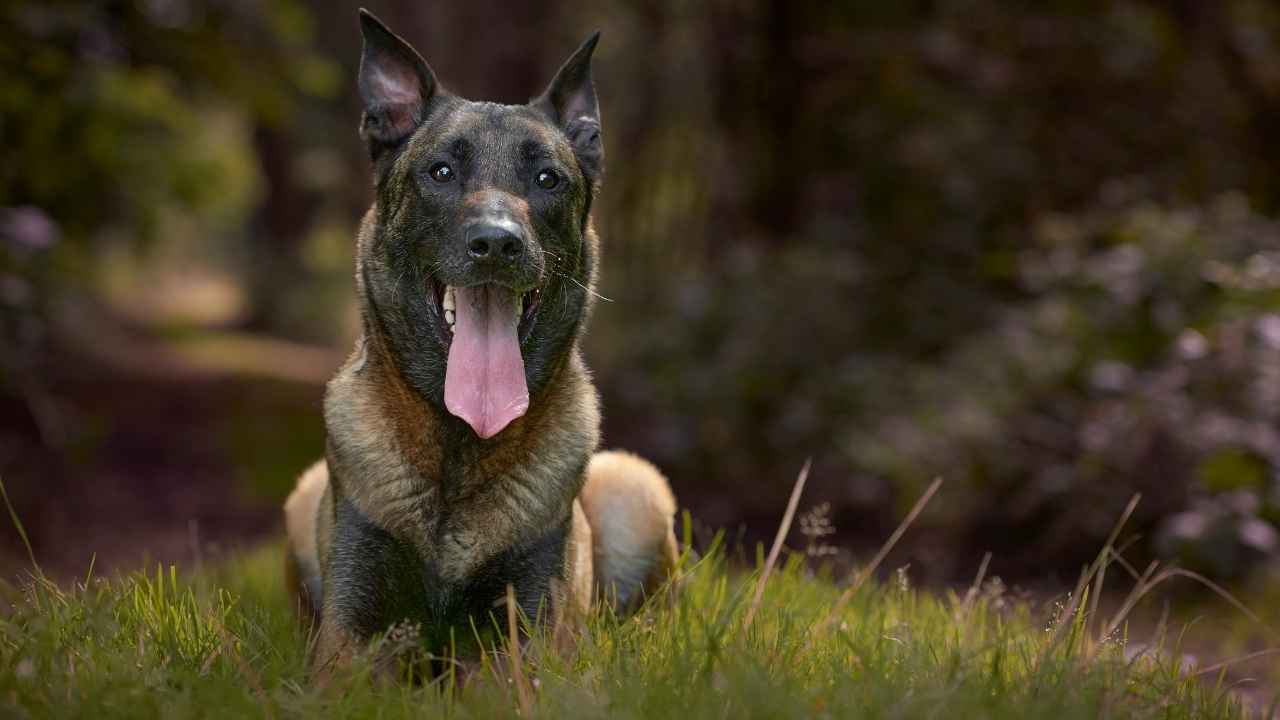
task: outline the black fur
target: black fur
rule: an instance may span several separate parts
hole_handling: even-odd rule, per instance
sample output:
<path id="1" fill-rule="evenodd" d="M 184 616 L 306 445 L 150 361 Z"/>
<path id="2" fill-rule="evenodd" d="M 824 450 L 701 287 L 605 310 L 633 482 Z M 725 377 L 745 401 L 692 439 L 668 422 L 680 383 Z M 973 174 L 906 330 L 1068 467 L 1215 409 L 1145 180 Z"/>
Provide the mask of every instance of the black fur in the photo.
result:
<path id="1" fill-rule="evenodd" d="M 511 583 L 523 616 L 534 621 L 550 609 L 541 605 L 549 594 L 551 580 L 563 580 L 565 543 L 570 529 L 570 517 L 534 540 L 494 556 L 463 582 L 450 583 L 443 580 L 437 568 L 422 560 L 410 544 L 396 538 L 361 515 L 351 503 L 341 499 L 336 503 L 333 551 L 327 582 L 333 595 L 334 617 L 352 632 L 368 638 L 401 621 L 420 623 L 426 650 L 438 653 L 448 652 L 451 643 L 470 641 L 478 629 L 483 638 L 491 628 L 506 628 L 506 586 Z"/>
<path id="2" fill-rule="evenodd" d="M 375 162 L 387 151 L 397 148 L 424 119 L 427 107 L 435 95 L 439 84 L 429 66 L 413 48 L 389 30 L 371 14 L 362 9 L 359 14 L 364 41 L 358 78 L 358 87 L 365 109 L 361 121 L 361 133 L 369 144 L 371 157 Z"/>
<path id="3" fill-rule="evenodd" d="M 539 310 L 521 336 L 527 383 L 533 402 L 556 372 L 583 326 L 590 306 L 594 258 L 588 247 L 589 215 L 603 160 L 598 108 L 589 63 L 598 35 L 593 35 L 564 65 L 545 92 L 526 106 L 509 106 L 465 100 L 444 92 L 420 55 L 366 12 L 361 14 L 365 45 L 361 68 L 361 90 L 366 105 L 364 134 L 375 159 L 376 231 L 360 272 L 370 314 L 364 320 L 390 341 L 393 353 L 405 361 L 401 372 L 423 396 L 443 411 L 443 381 L 449 341 L 443 318 L 429 288 L 432 282 L 458 286 L 493 280 L 520 292 L 540 289 Z M 466 200 L 479 190 L 497 191 L 527 203 L 528 254 L 519 266 L 501 274 L 484 274 L 467 258 L 462 232 L 470 213 Z M 411 77 L 398 96 L 421 98 L 386 121 L 387 95 L 365 90 L 379 84 L 369 78 Z M 430 170 L 442 161 L 454 168 L 456 180 L 444 184 L 432 181 Z M 535 184 L 536 175 L 547 168 L 563 178 L 556 188 L 546 191 Z M 370 131 L 370 118 L 380 128 L 390 124 L 396 132 Z M 405 136 L 400 121 L 415 123 Z"/>
<path id="4" fill-rule="evenodd" d="M 598 246 L 588 216 L 602 165 L 598 109 L 589 66 L 594 36 L 569 59 L 545 92 L 525 106 L 466 101 L 444 91 L 421 56 L 367 12 L 360 12 L 364 42 L 359 81 L 364 108 L 361 130 L 374 164 L 375 204 L 361 226 L 356 273 L 365 329 L 360 351 L 329 385 L 326 403 L 328 489 L 317 526 L 324 588 L 317 652 L 326 664 L 359 642 L 405 620 L 419 624 L 428 649 L 440 653 L 489 628 L 510 584 L 525 617 L 550 619 L 561 611 L 569 544 L 574 500 L 582 489 L 588 460 L 598 445 L 598 402 L 576 347 L 590 308 Z M 532 299 L 517 331 L 530 399 L 529 411 L 493 437 L 483 439 L 445 407 L 444 388 L 451 337 L 439 300 L 445 286 L 466 287 L 485 283 Z M 519 237 L 518 252 L 487 260 L 468 250 L 474 229 L 496 227 Z M 552 173 L 557 183 L 538 182 L 541 173 Z"/>

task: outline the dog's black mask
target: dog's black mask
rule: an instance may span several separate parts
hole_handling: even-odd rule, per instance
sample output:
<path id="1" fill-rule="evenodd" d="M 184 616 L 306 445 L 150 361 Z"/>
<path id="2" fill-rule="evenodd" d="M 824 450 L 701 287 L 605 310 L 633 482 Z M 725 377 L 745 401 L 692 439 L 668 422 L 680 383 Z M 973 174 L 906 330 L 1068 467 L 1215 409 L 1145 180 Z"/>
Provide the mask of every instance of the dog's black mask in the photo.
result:
<path id="1" fill-rule="evenodd" d="M 589 64 L 598 37 L 593 35 L 564 64 L 543 94 L 523 106 L 468 101 L 443 91 L 423 57 L 365 10 L 360 13 L 364 44 L 358 84 L 364 107 L 361 129 L 374 164 L 376 202 L 361 239 L 360 281 L 371 310 L 369 321 L 387 338 L 408 382 L 427 399 L 465 422 L 479 438 L 494 436 L 525 411 L 567 359 L 589 308 L 596 252 L 588 217 L 602 164 L 599 112 Z"/>

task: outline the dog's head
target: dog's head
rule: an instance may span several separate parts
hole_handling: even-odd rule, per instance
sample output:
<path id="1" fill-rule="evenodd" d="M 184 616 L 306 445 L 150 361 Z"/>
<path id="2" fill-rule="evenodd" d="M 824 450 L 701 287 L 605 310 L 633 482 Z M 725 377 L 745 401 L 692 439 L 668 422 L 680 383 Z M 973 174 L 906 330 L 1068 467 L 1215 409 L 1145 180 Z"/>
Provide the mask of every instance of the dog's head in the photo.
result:
<path id="1" fill-rule="evenodd" d="M 370 311 L 367 321 L 390 342 L 407 380 L 423 395 L 467 423 L 479 438 L 492 437 L 521 415 L 567 358 L 589 309 L 596 250 L 588 216 L 603 164 L 599 112 L 589 64 L 598 37 L 593 35 L 566 61 L 543 94 L 522 106 L 469 101 L 445 92 L 420 54 L 365 10 L 360 11 L 364 44 L 358 85 L 364 108 L 361 129 L 374 165 L 376 199 L 360 250 L 360 280 Z"/>

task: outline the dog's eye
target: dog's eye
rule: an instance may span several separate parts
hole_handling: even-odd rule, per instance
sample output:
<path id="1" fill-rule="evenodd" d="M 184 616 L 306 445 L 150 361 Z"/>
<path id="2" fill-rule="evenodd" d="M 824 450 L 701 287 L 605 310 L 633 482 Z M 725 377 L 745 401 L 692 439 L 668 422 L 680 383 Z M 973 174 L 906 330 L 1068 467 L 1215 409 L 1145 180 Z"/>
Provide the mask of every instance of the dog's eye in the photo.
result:
<path id="1" fill-rule="evenodd" d="M 429 173 L 433 180 L 440 183 L 446 183 L 454 180 L 454 171 L 447 163 L 441 162 L 434 165 L 430 168 Z"/>
<path id="2" fill-rule="evenodd" d="M 544 169 L 538 173 L 536 180 L 537 185 L 543 189 L 553 189 L 559 184 L 559 176 L 553 171 L 549 169 Z"/>

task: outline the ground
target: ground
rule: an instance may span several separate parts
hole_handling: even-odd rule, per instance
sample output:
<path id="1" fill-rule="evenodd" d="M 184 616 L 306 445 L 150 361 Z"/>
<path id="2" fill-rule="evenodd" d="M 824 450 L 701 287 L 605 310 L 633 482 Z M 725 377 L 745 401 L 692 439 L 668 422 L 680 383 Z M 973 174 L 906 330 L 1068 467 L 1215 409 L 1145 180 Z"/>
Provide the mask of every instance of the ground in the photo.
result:
<path id="1" fill-rule="evenodd" d="M 561 649 L 540 633 L 514 658 L 501 640 L 481 657 L 444 659 L 442 675 L 420 682 L 378 680 L 374 666 L 405 673 L 417 651 L 408 627 L 375 644 L 353 669 L 319 690 L 309 685 L 305 665 L 306 633 L 293 614 L 281 585 L 279 546 L 269 546 L 194 575 L 167 570 L 108 579 L 92 577 L 70 589 L 41 581 L 6 588 L 0 630 L 0 706 L 9 717 L 45 718 L 323 717 L 849 717 L 1048 718 L 1096 717 L 1243 718 L 1241 703 L 1214 672 L 1198 678 L 1181 671 L 1175 634 L 1160 648 L 1135 649 L 1120 631 L 1099 639 L 1099 625 L 1081 608 L 1047 619 L 989 585 L 943 597 L 896 582 L 864 585 L 837 611 L 838 584 L 809 572 L 800 555 L 771 576 L 752 622 L 747 620 L 759 574 L 731 572 L 718 550 L 688 564 L 687 581 L 675 601 L 656 600 L 629 619 L 597 613 L 570 649 Z"/>

